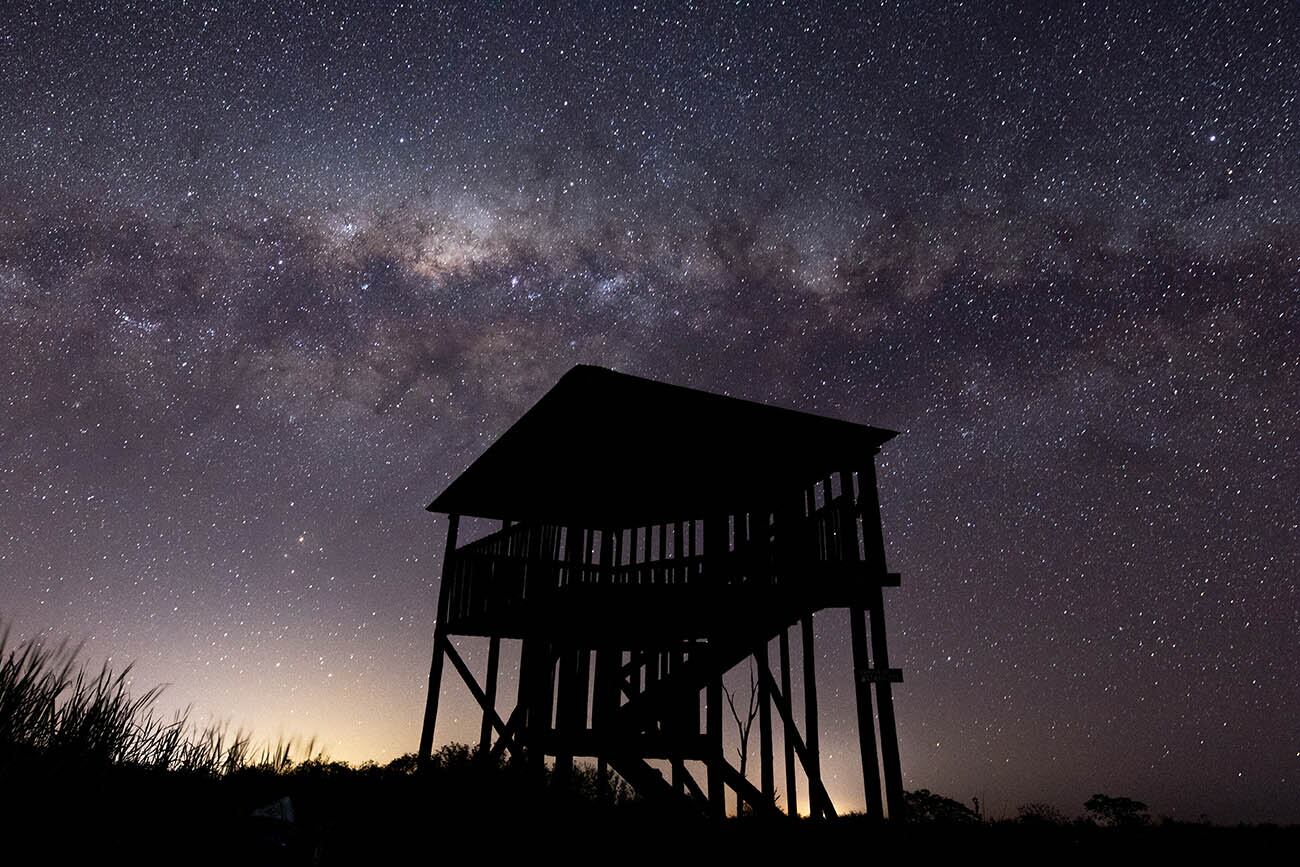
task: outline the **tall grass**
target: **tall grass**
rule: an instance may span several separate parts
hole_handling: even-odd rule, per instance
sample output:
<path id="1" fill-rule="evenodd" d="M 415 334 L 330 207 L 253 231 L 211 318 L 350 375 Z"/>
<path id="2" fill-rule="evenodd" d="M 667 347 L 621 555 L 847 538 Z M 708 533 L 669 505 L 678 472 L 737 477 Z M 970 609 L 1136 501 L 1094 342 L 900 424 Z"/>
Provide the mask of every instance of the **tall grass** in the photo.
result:
<path id="1" fill-rule="evenodd" d="M 282 772 L 293 766 L 296 753 L 311 761 L 324 759 L 313 739 L 303 744 L 292 738 L 256 747 L 249 733 L 220 722 L 201 726 L 190 723 L 189 708 L 166 716 L 156 706 L 164 687 L 158 685 L 133 696 L 128 685 L 133 662 L 115 670 L 107 661 L 97 671 L 79 661 L 83 645 L 71 646 L 66 639 L 53 646 L 36 637 L 11 645 L 9 625 L 0 627 L 0 772 L 19 763 L 56 763 L 62 766 L 120 766 L 221 776 L 249 767 Z"/>

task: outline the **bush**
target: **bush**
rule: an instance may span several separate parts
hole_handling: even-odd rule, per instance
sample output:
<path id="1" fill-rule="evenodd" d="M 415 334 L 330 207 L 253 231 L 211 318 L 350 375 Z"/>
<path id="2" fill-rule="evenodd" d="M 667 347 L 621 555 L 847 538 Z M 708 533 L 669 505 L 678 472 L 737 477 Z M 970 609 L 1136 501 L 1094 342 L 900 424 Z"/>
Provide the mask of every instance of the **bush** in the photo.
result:
<path id="1" fill-rule="evenodd" d="M 1033 802 L 1017 807 L 1017 820 L 1023 824 L 1036 825 L 1066 825 L 1070 820 L 1061 810 L 1050 804 L 1042 802 Z"/>
<path id="2" fill-rule="evenodd" d="M 1084 805 L 1086 810 L 1102 824 L 1112 827 L 1133 827 L 1149 823 L 1148 807 L 1145 803 L 1125 797 L 1113 797 L 1102 794 L 1093 794 Z"/>
<path id="3" fill-rule="evenodd" d="M 981 821 L 977 814 L 960 802 L 931 792 L 927 789 L 905 792 L 905 803 L 908 821 L 920 823 L 959 824 L 975 824 Z"/>

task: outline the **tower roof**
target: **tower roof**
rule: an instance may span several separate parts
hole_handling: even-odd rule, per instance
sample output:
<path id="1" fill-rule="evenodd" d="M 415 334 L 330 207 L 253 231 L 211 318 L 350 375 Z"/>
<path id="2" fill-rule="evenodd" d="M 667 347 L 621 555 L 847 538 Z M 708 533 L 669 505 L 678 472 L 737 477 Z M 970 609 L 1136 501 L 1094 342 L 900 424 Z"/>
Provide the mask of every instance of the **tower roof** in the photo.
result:
<path id="1" fill-rule="evenodd" d="M 807 485 L 830 472 L 861 468 L 894 431 L 639 377 L 591 365 L 578 365 L 569 370 L 542 398 L 496 440 L 427 507 L 431 511 L 495 518 L 610 527 L 631 526 L 691 518 L 766 502 L 772 494 Z"/>

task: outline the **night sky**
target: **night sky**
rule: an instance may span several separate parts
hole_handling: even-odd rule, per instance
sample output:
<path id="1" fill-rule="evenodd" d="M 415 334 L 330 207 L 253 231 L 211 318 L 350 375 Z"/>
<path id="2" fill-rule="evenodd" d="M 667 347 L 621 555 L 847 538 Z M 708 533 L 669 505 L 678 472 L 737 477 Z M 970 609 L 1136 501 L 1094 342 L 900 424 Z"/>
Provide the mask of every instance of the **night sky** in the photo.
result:
<path id="1" fill-rule="evenodd" d="M 1010 816 L 1026 801 L 1048 801 L 1074 815 L 1094 791 L 1140 798 L 1156 813 L 1187 819 L 1300 821 L 1300 508 L 1300 19 L 1293 4 L 1024 3 L 577 5 L 529 12 L 514 4 L 12 3 L 0 14 L 0 614 L 20 634 L 85 639 L 88 661 L 136 662 L 136 684 L 169 683 L 162 704 L 252 728 L 258 736 L 315 735 L 335 759 L 384 761 L 417 748 L 445 522 L 422 508 L 573 364 L 586 363 L 899 430 L 879 462 L 887 554 L 904 585 L 886 595 L 905 781 Z M 827 787 L 841 810 L 863 807 L 844 616 L 818 616 Z M 480 720 L 449 669 L 437 742 L 476 740 Z M 464 640 L 471 666 L 482 667 L 486 645 Z"/>

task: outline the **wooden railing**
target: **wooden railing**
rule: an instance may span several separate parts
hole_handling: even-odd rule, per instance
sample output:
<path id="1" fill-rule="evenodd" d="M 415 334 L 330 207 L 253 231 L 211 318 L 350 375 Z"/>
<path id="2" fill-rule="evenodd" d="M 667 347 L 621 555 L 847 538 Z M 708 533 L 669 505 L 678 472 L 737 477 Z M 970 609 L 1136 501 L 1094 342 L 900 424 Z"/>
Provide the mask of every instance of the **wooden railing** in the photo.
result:
<path id="1" fill-rule="evenodd" d="M 447 616 L 451 622 L 517 610 L 533 601 L 586 588 L 614 586 L 685 587 L 703 583 L 715 587 L 807 583 L 831 567 L 862 560 L 862 512 L 852 491 L 837 490 L 828 480 L 805 490 L 802 503 L 788 503 L 784 513 L 752 512 L 734 514 L 708 524 L 709 532 L 721 532 L 727 537 L 705 546 L 705 521 L 691 520 L 612 530 L 573 528 L 533 523 L 513 524 L 452 551 L 444 570 L 448 595 Z"/>

